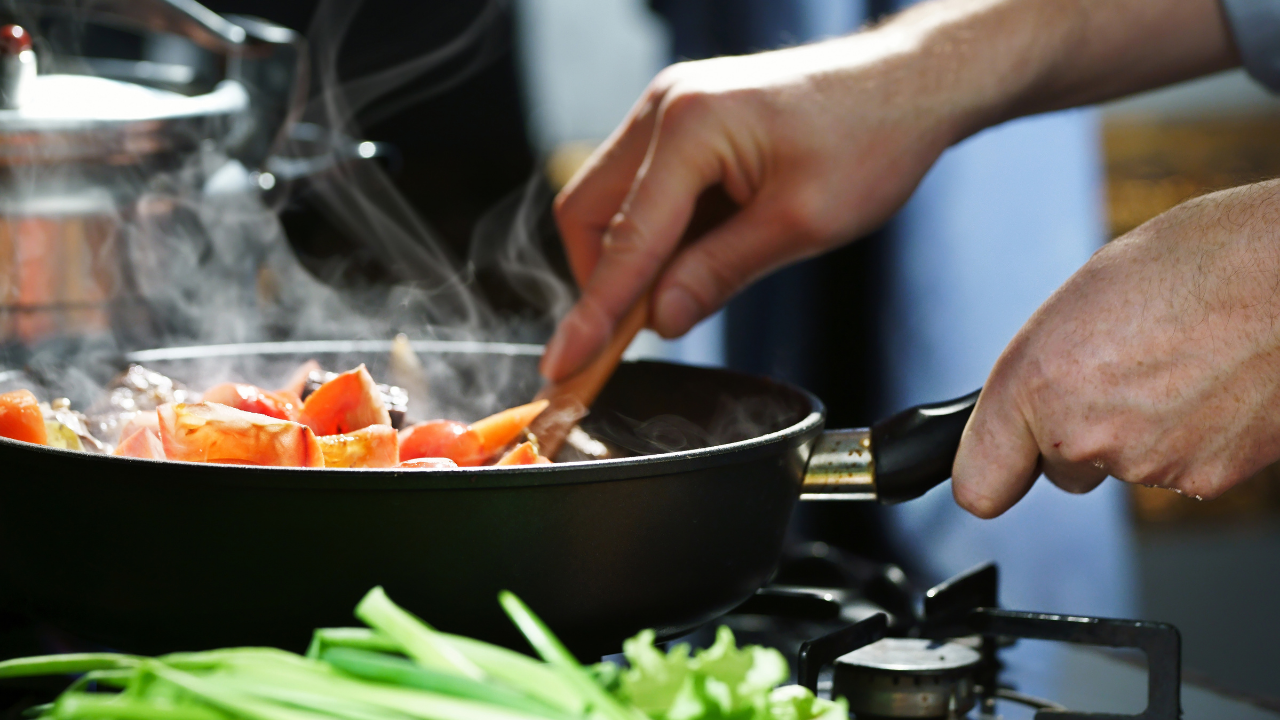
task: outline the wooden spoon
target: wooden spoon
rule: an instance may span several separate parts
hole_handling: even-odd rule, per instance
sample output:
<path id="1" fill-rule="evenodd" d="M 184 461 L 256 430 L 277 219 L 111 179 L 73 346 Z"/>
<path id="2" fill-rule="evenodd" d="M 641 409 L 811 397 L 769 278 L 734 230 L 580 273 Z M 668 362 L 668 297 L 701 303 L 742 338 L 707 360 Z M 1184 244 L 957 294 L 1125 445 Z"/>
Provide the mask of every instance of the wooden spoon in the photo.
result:
<path id="1" fill-rule="evenodd" d="M 651 301 L 650 295 L 646 293 L 627 313 L 615 328 L 614 334 L 599 355 L 577 373 L 560 382 L 546 384 L 535 399 L 548 399 L 551 403 L 529 427 L 529 431 L 538 441 L 540 454 L 551 459 L 558 453 L 570 431 L 587 413 L 592 404 L 619 364 L 625 351 L 639 331 L 646 325 L 649 317 Z"/>
<path id="2" fill-rule="evenodd" d="M 552 458 L 560 450 L 570 430 L 582 419 L 619 364 L 623 354 L 638 332 L 648 323 L 652 298 L 652 286 L 621 320 L 607 346 L 592 362 L 576 374 L 561 382 L 547 385 L 537 394 L 537 399 L 549 399 L 552 403 L 530 426 L 529 431 L 538 439 L 540 452 L 545 457 Z M 719 184 L 703 192 L 697 200 L 693 214 L 680 243 L 681 248 L 720 224 L 738 210 L 738 206 Z"/>

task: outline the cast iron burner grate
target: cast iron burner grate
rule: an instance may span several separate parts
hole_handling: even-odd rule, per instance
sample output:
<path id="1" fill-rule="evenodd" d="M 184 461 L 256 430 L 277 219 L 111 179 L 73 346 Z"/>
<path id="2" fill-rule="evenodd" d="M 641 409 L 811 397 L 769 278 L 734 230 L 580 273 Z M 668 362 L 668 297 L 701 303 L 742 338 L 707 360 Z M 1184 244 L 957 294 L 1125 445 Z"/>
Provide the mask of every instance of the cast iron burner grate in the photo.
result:
<path id="1" fill-rule="evenodd" d="M 856 720 L 886 720 L 890 718 L 996 718 L 996 699 L 1033 708 L 1038 720 L 1178 720 L 1180 716 L 1180 635 L 1173 625 L 1152 622 L 1084 617 L 1004 610 L 998 607 L 998 569 L 992 562 L 973 569 L 927 591 L 921 613 L 914 612 L 898 570 L 890 566 L 869 577 L 876 603 L 867 603 L 865 593 L 826 588 L 779 586 L 767 587 L 729 616 L 730 625 L 770 644 L 787 646 L 778 627 L 812 632 L 798 647 L 797 682 L 817 692 L 822 671 L 831 668 L 830 695 L 845 697 Z M 1143 651 L 1148 660 L 1147 709 L 1136 715 L 1073 712 L 1053 702 L 1021 694 L 1001 684 L 997 650 L 1022 638 Z M 831 632 L 831 622 L 841 620 L 843 626 Z M 820 634 L 811 634 L 817 627 L 826 627 Z"/>

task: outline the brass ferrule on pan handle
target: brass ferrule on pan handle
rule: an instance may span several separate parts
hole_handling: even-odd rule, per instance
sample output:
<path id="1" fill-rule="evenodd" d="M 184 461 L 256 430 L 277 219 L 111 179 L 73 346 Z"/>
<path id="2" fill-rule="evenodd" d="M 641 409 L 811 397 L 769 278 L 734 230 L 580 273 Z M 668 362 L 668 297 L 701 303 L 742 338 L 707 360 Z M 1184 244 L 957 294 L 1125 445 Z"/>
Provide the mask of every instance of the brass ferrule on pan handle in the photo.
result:
<path id="1" fill-rule="evenodd" d="M 802 499 L 876 500 L 882 503 L 891 504 L 917 498 L 949 478 L 964 429 L 979 397 L 980 390 L 966 396 L 943 402 L 917 406 L 900 412 L 868 428 L 848 430 L 827 430 L 816 440 L 802 487 Z"/>
<path id="2" fill-rule="evenodd" d="M 828 430 L 817 439 L 811 453 L 801 492 L 804 500 L 877 500 L 875 484 L 875 467 L 872 447 L 871 430 L 867 428 Z"/>

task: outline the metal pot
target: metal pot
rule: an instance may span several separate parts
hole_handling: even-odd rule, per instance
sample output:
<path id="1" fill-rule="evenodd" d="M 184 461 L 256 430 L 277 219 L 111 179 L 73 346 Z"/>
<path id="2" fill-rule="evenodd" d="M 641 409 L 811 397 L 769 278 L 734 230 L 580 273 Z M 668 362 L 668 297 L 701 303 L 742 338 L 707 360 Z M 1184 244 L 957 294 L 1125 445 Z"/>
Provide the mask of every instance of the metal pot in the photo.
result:
<path id="1" fill-rule="evenodd" d="M 172 283 L 210 253 L 200 214 L 243 193 L 248 206 L 260 206 L 255 183 L 272 147 L 299 111 L 306 83 L 301 39 L 292 31 L 254 19 L 222 17 L 192 2 L 106 0 L 88 6 L 54 2 L 17 2 L 15 20 L 37 29 L 47 17 L 74 13 L 76 21 L 121 27 L 191 47 L 195 54 L 213 52 L 221 76 L 197 83 L 194 69 L 184 78 L 182 64 L 76 57 L 48 50 L 39 59 L 48 73 L 36 73 L 36 49 L 42 49 L 41 39 L 10 25 L 0 37 L 0 193 L 0 342 L 29 349 L 56 338 L 112 334 L 130 344 L 147 344 L 181 330 L 182 315 L 166 305 L 175 292 Z M 249 247 L 229 281 L 253 293 L 255 248 Z"/>

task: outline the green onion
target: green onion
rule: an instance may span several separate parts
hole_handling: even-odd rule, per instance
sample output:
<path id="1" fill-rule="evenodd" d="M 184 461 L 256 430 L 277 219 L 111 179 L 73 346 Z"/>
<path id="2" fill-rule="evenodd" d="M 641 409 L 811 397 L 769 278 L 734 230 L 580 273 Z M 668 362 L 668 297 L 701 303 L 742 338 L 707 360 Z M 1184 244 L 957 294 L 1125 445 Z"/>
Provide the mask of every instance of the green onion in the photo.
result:
<path id="1" fill-rule="evenodd" d="M 226 715 L 202 706 L 192 704 L 176 705 L 161 704 L 115 695 L 69 692 L 63 694 L 51 707 L 48 717 L 70 720 L 82 718 L 96 720 L 226 720 Z"/>
<path id="2" fill-rule="evenodd" d="M 367 624 L 398 642 L 410 657 L 424 666 L 445 670 L 454 670 L 475 680 L 486 680 L 486 675 L 483 670 L 444 639 L 430 626 L 391 601 L 379 585 L 372 589 L 357 606 L 355 615 Z"/>
<path id="3" fill-rule="evenodd" d="M 349 648 L 334 648 L 324 652 L 321 659 L 338 669 L 360 678 L 398 686 L 438 692 L 442 694 L 486 702 L 551 718 L 565 718 L 570 717 L 540 701 L 496 683 L 484 683 L 460 676 L 424 668 L 409 661 L 379 653 Z"/>
<path id="4" fill-rule="evenodd" d="M 403 651 L 402 647 L 392 639 L 371 629 L 350 627 L 351 628 L 324 628 L 315 630 L 305 657 L 318 659 L 329 648 L 351 648 L 374 651 L 399 653 Z"/>
<path id="5" fill-rule="evenodd" d="M 135 667 L 145 660 L 141 657 L 110 653 L 76 653 L 13 659 L 0 662 L 0 678 L 6 678 L 71 674 L 79 674 L 93 670 Z"/>
<path id="6" fill-rule="evenodd" d="M 565 676 L 582 694 L 590 699 L 594 707 L 613 720 L 636 720 L 646 718 L 643 714 L 623 706 L 592 678 L 588 672 L 539 618 L 519 598 L 509 591 L 502 591 L 499 595 L 499 601 L 504 610 L 533 648 L 546 662 L 561 669 Z"/>
<path id="7" fill-rule="evenodd" d="M 545 715 L 535 715 L 478 701 L 407 688 L 369 683 L 335 674 L 327 677 L 281 668 L 274 672 L 234 673 L 221 674 L 217 678 L 217 685 L 244 695 L 287 701 L 301 707 L 320 710 L 340 705 L 350 710 L 350 703 L 362 703 L 368 706 L 367 712 L 394 712 L 424 720 L 544 720 Z"/>
<path id="8" fill-rule="evenodd" d="M 585 713 L 589 704 L 575 686 L 553 667 L 519 652 L 467 637 L 441 633 L 453 646 L 491 675 L 522 691 L 570 714 L 577 716 Z"/>

